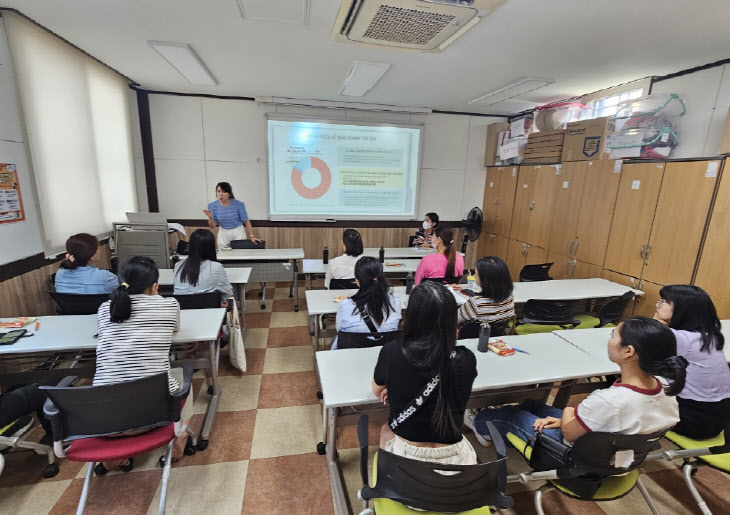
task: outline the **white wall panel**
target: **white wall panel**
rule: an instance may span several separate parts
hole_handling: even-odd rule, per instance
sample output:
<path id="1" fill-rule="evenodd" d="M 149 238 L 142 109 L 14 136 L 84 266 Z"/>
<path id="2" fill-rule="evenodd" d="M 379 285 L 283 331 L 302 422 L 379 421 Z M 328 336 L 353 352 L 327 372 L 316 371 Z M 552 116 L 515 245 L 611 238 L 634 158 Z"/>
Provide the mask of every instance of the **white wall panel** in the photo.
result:
<path id="1" fill-rule="evenodd" d="M 485 181 L 486 181 L 486 170 L 466 170 L 465 175 L 462 202 L 462 215 L 466 215 L 470 209 L 476 206 L 481 209 L 483 205 Z"/>
<path id="2" fill-rule="evenodd" d="M 201 97 L 193 97 L 158 94 L 149 94 L 151 124 L 154 154 L 155 158 L 164 159 L 204 159 L 204 144 L 202 123 L 201 102 Z"/>
<path id="3" fill-rule="evenodd" d="M 425 121 L 424 144 L 421 168 L 447 170 L 464 170 L 465 166 L 469 134 L 469 116 L 440 114 L 430 114 Z"/>
<path id="4" fill-rule="evenodd" d="M 462 215 L 461 211 L 464 183 L 465 170 L 444 170 L 422 169 L 420 177 L 420 186 L 418 204 L 417 217 L 421 218 L 428 212 L 436 212 L 441 220 L 461 220 Z"/>
<path id="5" fill-rule="evenodd" d="M 494 117 L 490 117 L 470 116 L 467 156 L 465 168 L 468 170 L 476 170 L 484 168 L 484 156 L 487 130 L 487 126 L 493 123 L 506 121 L 506 118 Z"/>
<path id="6" fill-rule="evenodd" d="M 253 163 L 266 161 L 266 106 L 251 101 L 202 98 L 205 145 L 205 156 L 206 160 L 245 162 Z"/>
<path id="7" fill-rule="evenodd" d="M 164 214 L 169 218 L 204 219 L 203 209 L 207 207 L 208 200 L 205 169 L 205 162 L 201 160 L 176 160 L 155 159 L 158 196 L 160 212 Z"/>

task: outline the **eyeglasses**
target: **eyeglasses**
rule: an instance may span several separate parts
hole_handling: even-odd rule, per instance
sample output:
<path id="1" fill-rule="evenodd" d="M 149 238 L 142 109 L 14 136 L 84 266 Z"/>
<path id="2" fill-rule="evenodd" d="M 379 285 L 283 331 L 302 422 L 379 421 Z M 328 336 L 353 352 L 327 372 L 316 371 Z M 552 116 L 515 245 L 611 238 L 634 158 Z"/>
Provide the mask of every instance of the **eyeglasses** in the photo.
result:
<path id="1" fill-rule="evenodd" d="M 662 298 L 660 298 L 656 303 L 657 306 L 664 305 L 668 305 L 669 303 L 668 301 Z"/>

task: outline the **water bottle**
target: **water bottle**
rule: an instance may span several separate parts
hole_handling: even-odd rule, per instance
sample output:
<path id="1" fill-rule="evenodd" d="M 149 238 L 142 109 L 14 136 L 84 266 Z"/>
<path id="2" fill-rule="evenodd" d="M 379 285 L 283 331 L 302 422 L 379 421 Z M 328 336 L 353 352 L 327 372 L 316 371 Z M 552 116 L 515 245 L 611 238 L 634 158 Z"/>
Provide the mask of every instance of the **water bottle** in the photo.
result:
<path id="1" fill-rule="evenodd" d="M 384 263 L 385 255 L 385 251 L 383 246 L 381 246 L 379 252 L 379 261 L 382 263 Z"/>
<path id="2" fill-rule="evenodd" d="M 472 291 L 475 291 L 476 287 L 476 278 L 470 270 L 469 272 L 469 276 L 468 274 L 467 279 L 468 285 L 467 283 L 467 288 Z"/>
<path id="3" fill-rule="evenodd" d="M 491 332 L 491 327 L 489 323 L 485 322 L 480 325 L 478 342 L 478 346 L 477 350 L 480 352 L 488 352 L 488 345 Z"/>
<path id="4" fill-rule="evenodd" d="M 329 257 L 329 253 L 328 246 L 326 246 L 324 247 L 323 256 L 323 263 L 326 264 L 328 263 Z"/>
<path id="5" fill-rule="evenodd" d="M 414 283 L 414 277 L 412 272 L 409 272 L 406 279 L 406 295 L 410 295 L 413 289 Z"/>

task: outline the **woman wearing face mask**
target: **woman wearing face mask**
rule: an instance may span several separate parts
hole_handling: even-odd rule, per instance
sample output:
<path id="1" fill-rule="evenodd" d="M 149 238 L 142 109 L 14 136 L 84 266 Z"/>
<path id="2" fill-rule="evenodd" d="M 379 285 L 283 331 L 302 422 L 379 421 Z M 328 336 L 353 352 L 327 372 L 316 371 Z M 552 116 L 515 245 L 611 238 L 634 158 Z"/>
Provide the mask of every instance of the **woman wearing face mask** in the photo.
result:
<path id="1" fill-rule="evenodd" d="M 437 252 L 426 256 L 420 262 L 415 275 L 415 285 L 420 284 L 423 279 L 430 278 L 443 278 L 448 282 L 458 282 L 463 273 L 464 267 L 463 257 L 456 252 L 456 245 L 452 228 L 445 225 L 440 225 L 433 231 L 432 240 L 432 244 Z"/>
<path id="2" fill-rule="evenodd" d="M 231 185 L 227 182 L 219 182 L 216 187 L 217 200 L 208 204 L 208 209 L 202 211 L 208 218 L 208 224 L 210 228 L 219 227 L 217 240 L 219 249 L 230 249 L 230 241 L 250 239 L 254 244 L 262 241 L 254 236 L 253 229 L 246 210 L 245 205 L 242 201 L 235 199 Z"/>
<path id="3" fill-rule="evenodd" d="M 435 212 L 431 212 L 426 214 L 422 225 L 422 229 L 419 229 L 416 233 L 416 237 L 414 241 L 414 245 L 424 248 L 431 248 L 432 238 L 434 231 L 438 225 L 439 217 Z"/>

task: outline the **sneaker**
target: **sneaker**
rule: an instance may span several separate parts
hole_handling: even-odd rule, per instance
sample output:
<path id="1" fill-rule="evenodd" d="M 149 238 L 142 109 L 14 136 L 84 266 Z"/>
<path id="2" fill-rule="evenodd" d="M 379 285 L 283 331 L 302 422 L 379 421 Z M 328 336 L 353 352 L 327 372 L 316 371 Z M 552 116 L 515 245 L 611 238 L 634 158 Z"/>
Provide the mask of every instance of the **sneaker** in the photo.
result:
<path id="1" fill-rule="evenodd" d="M 464 417 L 464 423 L 474 434 L 476 438 L 480 445 L 484 447 L 490 447 L 493 445 L 490 438 L 487 436 L 482 435 L 476 430 L 475 425 L 475 419 L 479 411 L 472 409 L 466 409 Z"/>

